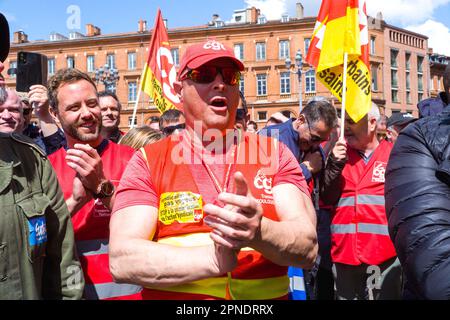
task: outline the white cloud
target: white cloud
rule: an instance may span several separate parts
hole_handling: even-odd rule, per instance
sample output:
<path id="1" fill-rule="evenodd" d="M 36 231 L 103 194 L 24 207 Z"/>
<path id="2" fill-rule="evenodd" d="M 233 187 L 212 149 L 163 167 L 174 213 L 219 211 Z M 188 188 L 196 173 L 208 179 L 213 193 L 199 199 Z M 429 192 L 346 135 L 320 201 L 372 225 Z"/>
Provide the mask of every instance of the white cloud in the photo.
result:
<path id="1" fill-rule="evenodd" d="M 432 20 L 428 20 L 424 23 L 419 25 L 412 25 L 405 28 L 409 30 L 418 33 L 423 34 L 429 37 L 428 46 L 433 49 L 433 52 L 443 54 L 450 56 L 450 29 L 442 23 Z"/>
<path id="2" fill-rule="evenodd" d="M 382 12 L 385 20 L 390 24 L 399 23 L 402 25 L 409 25 L 421 23 L 428 19 L 431 19 L 435 10 L 439 7 L 450 3 L 450 0 L 368 0 L 367 3 L 368 14 L 375 16 L 377 12 Z"/>
<path id="3" fill-rule="evenodd" d="M 287 2 L 289 1 L 283 0 L 245 0 L 245 3 L 250 7 L 255 7 L 261 10 L 261 14 L 265 16 L 267 20 L 275 20 L 280 19 L 283 14 L 287 13 Z"/>
<path id="4" fill-rule="evenodd" d="M 436 52 L 450 56 L 450 28 L 440 22 L 433 20 L 433 13 L 441 7 L 450 4 L 450 0 L 367 0 L 367 6 L 368 14 L 372 16 L 376 16 L 378 12 L 382 12 L 384 20 L 390 24 L 402 27 L 408 26 L 406 29 L 425 35 L 429 37 L 429 41 L 428 45 Z M 291 16 L 295 16 L 296 12 L 296 4 L 299 0 L 245 0 L 248 7 L 254 6 L 260 9 L 262 14 L 264 14 L 268 20 L 275 20 L 280 19 L 283 14 L 287 13 Z M 321 1 L 317 0 L 301 0 L 299 1 L 304 5 L 304 16 L 317 16 L 320 7 Z"/>

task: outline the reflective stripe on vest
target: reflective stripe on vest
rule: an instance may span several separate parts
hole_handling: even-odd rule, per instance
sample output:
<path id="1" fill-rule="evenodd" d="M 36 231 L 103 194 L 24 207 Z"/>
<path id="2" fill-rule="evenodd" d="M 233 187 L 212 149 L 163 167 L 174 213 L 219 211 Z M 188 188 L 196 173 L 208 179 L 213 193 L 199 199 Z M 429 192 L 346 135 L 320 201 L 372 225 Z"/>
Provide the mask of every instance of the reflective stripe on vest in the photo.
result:
<path id="1" fill-rule="evenodd" d="M 232 299 L 239 300 L 243 299 L 254 300 L 276 299 L 288 295 L 289 279 L 287 275 L 282 277 L 277 277 L 262 279 L 232 279 L 225 277 L 218 277 L 195 281 L 185 284 L 171 287 L 155 288 L 150 288 L 148 289 L 170 292 L 196 294 L 206 295 L 222 299 L 227 299 L 227 285 L 228 285 Z"/>
<path id="2" fill-rule="evenodd" d="M 385 205 L 385 200 L 384 196 L 370 195 L 358 195 L 357 198 L 357 204 L 372 205 Z M 337 206 L 338 207 L 354 206 L 355 204 L 355 198 L 353 197 L 343 197 L 339 199 Z"/>
<path id="3" fill-rule="evenodd" d="M 363 233 L 367 233 L 380 235 L 384 235 L 389 236 L 388 227 L 385 225 L 379 224 L 359 223 L 357 224 L 334 224 L 330 226 L 331 232 L 333 234 L 355 234 L 356 232 Z"/>
<path id="4" fill-rule="evenodd" d="M 82 256 L 87 256 L 103 254 L 108 254 L 109 246 L 109 239 L 96 239 L 92 240 L 88 240 L 78 241 L 76 243 L 77 250 L 79 255 Z"/>
<path id="5" fill-rule="evenodd" d="M 112 282 L 111 283 L 95 284 L 96 285 L 90 284 L 86 284 L 84 294 L 86 299 L 93 300 L 100 299 L 100 300 L 118 297 L 128 296 L 131 295 L 136 294 L 142 291 L 142 288 L 143 287 L 129 284 L 119 284 Z"/>
<path id="6" fill-rule="evenodd" d="M 357 198 L 357 202 L 358 204 L 371 205 L 385 205 L 385 200 L 384 196 L 374 195 L 358 195 Z"/>
<path id="7" fill-rule="evenodd" d="M 355 204 L 354 197 L 342 197 L 344 198 L 340 198 L 338 203 L 337 206 L 337 207 L 354 206 Z"/>
<path id="8" fill-rule="evenodd" d="M 247 299 L 254 300 L 275 299 L 288 295 L 289 279 L 286 271 L 286 276 L 260 279 L 237 279 L 229 277 L 216 277 L 195 281 L 185 284 L 169 287 L 157 287 L 155 288 L 149 287 L 149 289 L 169 292 L 207 295 L 222 299 L 227 299 L 227 285 L 232 299 Z M 208 233 L 197 233 L 195 234 L 189 234 L 173 237 L 169 237 L 158 239 L 158 243 L 162 243 L 182 247 L 188 247 L 209 245 L 214 244 Z M 254 249 L 248 248 L 243 248 L 242 251 L 249 251 Z"/>

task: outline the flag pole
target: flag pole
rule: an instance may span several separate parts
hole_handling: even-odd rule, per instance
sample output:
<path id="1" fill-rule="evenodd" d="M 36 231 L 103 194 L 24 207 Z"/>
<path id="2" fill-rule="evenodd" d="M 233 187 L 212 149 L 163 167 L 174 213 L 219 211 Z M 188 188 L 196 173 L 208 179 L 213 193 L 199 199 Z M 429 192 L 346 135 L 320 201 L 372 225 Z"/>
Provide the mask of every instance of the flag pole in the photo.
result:
<path id="1" fill-rule="evenodd" d="M 138 94 L 135 102 L 134 107 L 131 124 L 130 125 L 130 129 L 132 129 L 136 126 L 134 125 L 136 117 L 136 116 L 142 90 L 141 85 L 141 79 L 143 78 L 147 65 L 147 63 L 146 63 L 143 69 L 141 76 L 138 81 Z"/>
<path id="2" fill-rule="evenodd" d="M 347 77 L 348 57 L 348 53 L 344 53 L 344 57 L 343 76 L 343 83 L 342 100 L 341 115 L 340 136 L 340 140 L 344 140 L 344 127 L 345 123 L 346 105 L 347 85 Z"/>

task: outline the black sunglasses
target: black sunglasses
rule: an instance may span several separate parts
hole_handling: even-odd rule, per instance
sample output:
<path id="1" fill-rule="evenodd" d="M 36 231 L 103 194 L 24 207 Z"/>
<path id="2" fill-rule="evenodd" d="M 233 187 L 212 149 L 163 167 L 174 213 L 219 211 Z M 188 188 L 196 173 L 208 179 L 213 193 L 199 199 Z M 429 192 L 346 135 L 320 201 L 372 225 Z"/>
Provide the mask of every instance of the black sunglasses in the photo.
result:
<path id="1" fill-rule="evenodd" d="M 187 78 L 197 83 L 203 84 L 207 84 L 213 82 L 218 74 L 220 73 L 225 84 L 233 86 L 238 85 L 241 78 L 241 73 L 234 68 L 228 67 L 221 68 L 212 66 L 202 66 L 196 69 L 189 70 L 180 80 L 184 80 Z"/>
<path id="2" fill-rule="evenodd" d="M 163 131 L 164 135 L 171 135 L 175 130 L 180 129 L 185 129 L 185 124 L 183 123 L 184 124 L 179 124 L 172 126 L 168 126 L 164 128 L 163 127 Z"/>

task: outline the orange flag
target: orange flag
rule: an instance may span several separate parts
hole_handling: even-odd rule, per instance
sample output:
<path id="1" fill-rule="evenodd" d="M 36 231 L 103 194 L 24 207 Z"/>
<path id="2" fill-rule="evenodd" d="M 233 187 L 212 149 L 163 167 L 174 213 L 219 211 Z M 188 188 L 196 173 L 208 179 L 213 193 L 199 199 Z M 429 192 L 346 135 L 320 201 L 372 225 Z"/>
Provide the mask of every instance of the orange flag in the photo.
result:
<path id="1" fill-rule="evenodd" d="M 147 62 L 145 66 L 141 80 L 141 90 L 150 96 L 161 114 L 168 109 L 180 108 L 181 104 L 179 98 L 176 94 L 173 85 L 177 78 L 177 74 L 170 48 L 169 40 L 167 31 L 163 21 L 160 8 L 158 9 L 149 49 L 149 54 Z"/>
<path id="2" fill-rule="evenodd" d="M 341 102 L 343 93 L 343 75 L 344 53 L 348 54 L 346 109 L 350 117 L 356 122 L 363 118 L 369 111 L 371 107 L 371 78 L 370 73 L 368 24 L 366 10 L 366 0 L 323 0 L 317 19 L 311 44 L 306 59 L 308 63 L 316 68 L 318 78 Z"/>

